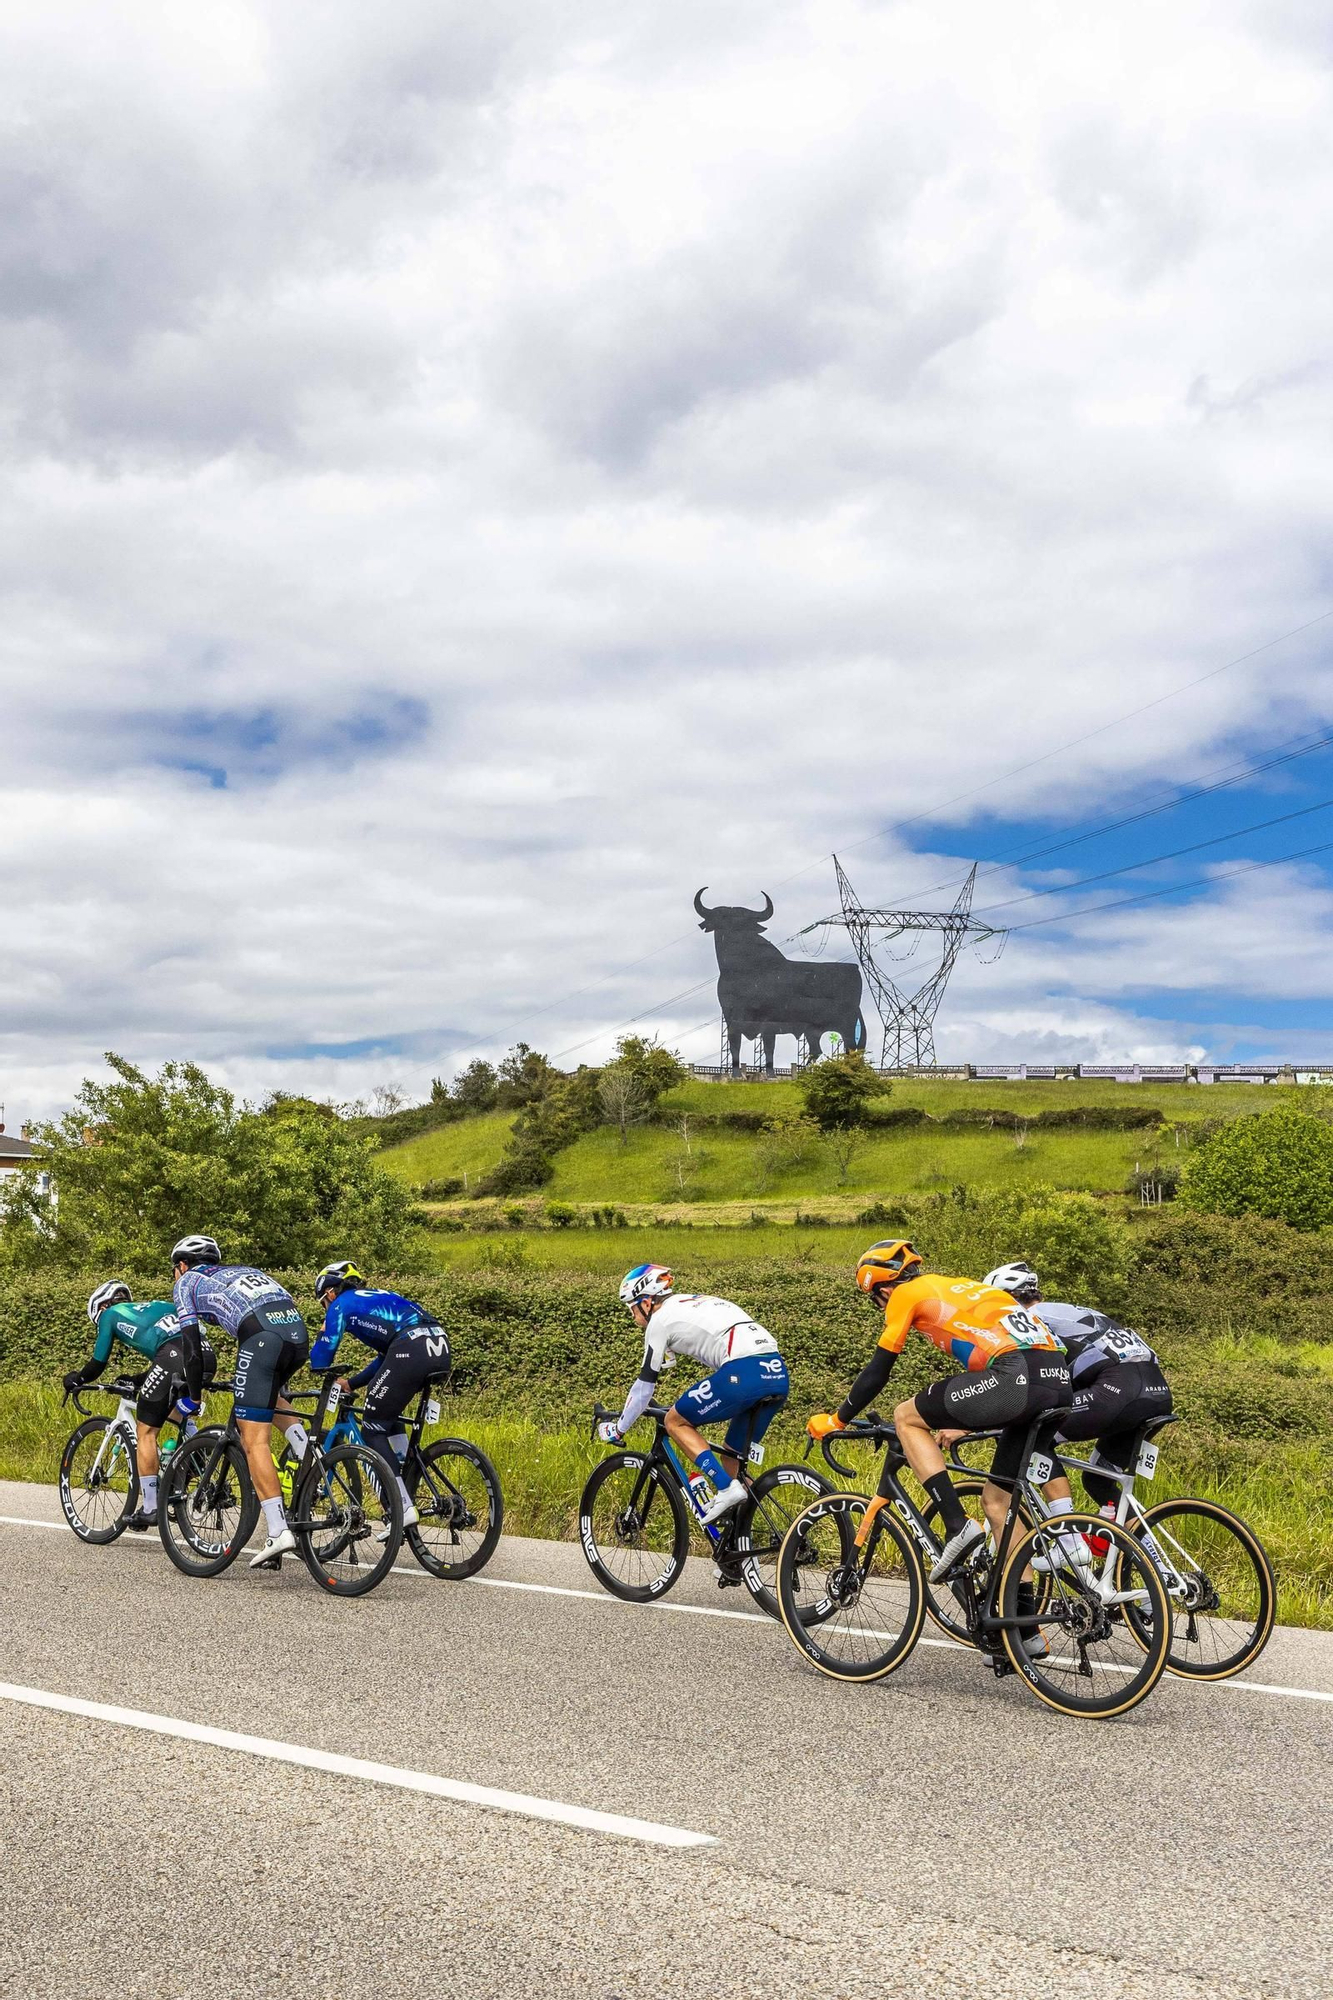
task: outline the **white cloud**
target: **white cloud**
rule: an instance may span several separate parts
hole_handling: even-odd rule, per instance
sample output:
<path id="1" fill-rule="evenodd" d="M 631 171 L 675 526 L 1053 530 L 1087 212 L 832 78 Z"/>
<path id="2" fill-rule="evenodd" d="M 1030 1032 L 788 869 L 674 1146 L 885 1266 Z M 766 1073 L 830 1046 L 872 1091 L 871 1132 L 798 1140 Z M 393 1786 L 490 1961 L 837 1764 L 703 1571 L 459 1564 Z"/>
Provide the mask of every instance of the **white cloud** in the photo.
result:
<path id="1" fill-rule="evenodd" d="M 342 1096 L 389 1069 L 420 1085 L 463 1037 L 574 1045 L 709 975 L 688 902 L 700 881 L 737 900 L 773 888 L 783 936 L 833 901 L 813 858 L 959 795 L 1014 817 L 1079 818 L 1136 785 L 1173 783 L 1333 709 L 1325 642 L 1312 633 L 990 790 L 994 778 L 1325 609 L 1330 305 L 1321 232 L 1333 192 L 1327 23 L 1298 7 L 914 10 L 864 4 L 452 10 L 232 4 L 185 16 L 144 2 L 115 10 L 63 4 L 6 23 L 10 113 L 0 132 L 0 410 L 8 467 L 0 499 L 0 663 L 6 714 L 5 944 L 0 1079 L 12 1109 L 60 1103 L 101 1048 L 202 1055 L 250 1089 L 295 1079 Z M 1318 993 L 1324 890 L 1302 873 L 1085 926 L 1056 946 L 1016 938 L 997 968 L 960 966 L 948 1035 L 983 1055 L 1031 1033 L 1146 1053 L 1198 1045 L 1194 995 L 1290 999 Z M 948 872 L 892 839 L 861 849 L 867 894 Z M 394 1041 L 404 1055 L 294 1061 L 291 1049 Z M 708 993 L 652 1018 L 684 1028 L 710 1012 Z M 1178 1021 L 1143 1014 L 1144 990 L 1180 997 Z"/>

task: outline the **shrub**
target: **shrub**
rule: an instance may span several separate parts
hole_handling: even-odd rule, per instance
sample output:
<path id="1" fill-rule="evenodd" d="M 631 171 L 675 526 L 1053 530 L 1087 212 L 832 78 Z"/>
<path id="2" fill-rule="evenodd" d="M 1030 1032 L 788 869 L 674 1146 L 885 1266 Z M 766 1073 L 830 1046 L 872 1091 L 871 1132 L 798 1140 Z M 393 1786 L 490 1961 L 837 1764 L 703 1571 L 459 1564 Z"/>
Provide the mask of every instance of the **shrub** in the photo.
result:
<path id="1" fill-rule="evenodd" d="M 805 1111 L 824 1132 L 863 1123 L 868 1102 L 891 1093 L 890 1083 L 870 1066 L 859 1052 L 849 1051 L 838 1056 L 817 1061 L 803 1073 L 799 1086 Z"/>
<path id="2" fill-rule="evenodd" d="M 1299 1230 L 1315 1230 L 1333 1222 L 1333 1126 L 1295 1106 L 1282 1106 L 1270 1112 L 1229 1121 L 1204 1146 L 1192 1149 L 1182 1172 L 1179 1200 L 1190 1209 L 1225 1215 L 1256 1215 L 1282 1221 Z"/>
<path id="3" fill-rule="evenodd" d="M 445 1201 L 463 1193 L 465 1184 L 461 1177 L 448 1177 L 428 1180 L 420 1185 L 417 1190 L 418 1197 L 423 1200 L 432 1201 Z"/>

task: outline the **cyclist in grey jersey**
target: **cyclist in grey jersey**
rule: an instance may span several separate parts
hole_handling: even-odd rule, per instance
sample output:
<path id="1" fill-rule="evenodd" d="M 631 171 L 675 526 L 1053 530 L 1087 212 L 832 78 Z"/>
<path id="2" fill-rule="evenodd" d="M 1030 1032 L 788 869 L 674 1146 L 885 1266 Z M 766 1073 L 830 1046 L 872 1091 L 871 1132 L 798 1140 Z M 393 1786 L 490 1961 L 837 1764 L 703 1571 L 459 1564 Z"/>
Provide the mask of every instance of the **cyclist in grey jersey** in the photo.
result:
<path id="1" fill-rule="evenodd" d="M 262 1505 L 269 1537 L 261 1553 L 250 1560 L 252 1568 L 276 1560 L 297 1547 L 287 1523 L 271 1447 L 271 1430 L 276 1420 L 299 1459 L 307 1448 L 308 1434 L 281 1391 L 306 1358 L 310 1339 L 303 1317 L 287 1289 L 268 1274 L 253 1267 L 223 1264 L 216 1240 L 198 1234 L 181 1239 L 173 1248 L 174 1302 L 180 1325 L 188 1385 L 193 1396 L 199 1368 L 200 1324 L 206 1322 L 232 1335 L 238 1345 L 234 1386 L 237 1428 L 256 1494 Z"/>

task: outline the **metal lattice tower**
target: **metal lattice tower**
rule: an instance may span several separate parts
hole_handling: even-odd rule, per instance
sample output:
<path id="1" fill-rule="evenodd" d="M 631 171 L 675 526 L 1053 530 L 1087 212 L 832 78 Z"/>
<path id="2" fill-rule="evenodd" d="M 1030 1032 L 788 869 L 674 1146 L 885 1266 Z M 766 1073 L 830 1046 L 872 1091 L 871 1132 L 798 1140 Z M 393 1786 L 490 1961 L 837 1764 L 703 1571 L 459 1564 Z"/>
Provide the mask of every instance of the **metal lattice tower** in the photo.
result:
<path id="1" fill-rule="evenodd" d="M 806 927 L 806 932 L 837 924 L 847 930 L 884 1027 L 880 1067 L 891 1069 L 934 1066 L 933 1023 L 952 969 L 964 945 L 998 939 L 996 957 L 1007 935 L 972 918 L 970 912 L 977 867 L 974 863 L 951 911 L 930 912 L 874 909 L 861 905 L 837 856 L 833 856 L 842 906 L 841 913 Z M 921 933 L 938 933 L 942 939 L 941 964 L 914 993 L 908 993 L 877 963 L 873 940 L 878 936 L 885 945 L 894 938 Z"/>

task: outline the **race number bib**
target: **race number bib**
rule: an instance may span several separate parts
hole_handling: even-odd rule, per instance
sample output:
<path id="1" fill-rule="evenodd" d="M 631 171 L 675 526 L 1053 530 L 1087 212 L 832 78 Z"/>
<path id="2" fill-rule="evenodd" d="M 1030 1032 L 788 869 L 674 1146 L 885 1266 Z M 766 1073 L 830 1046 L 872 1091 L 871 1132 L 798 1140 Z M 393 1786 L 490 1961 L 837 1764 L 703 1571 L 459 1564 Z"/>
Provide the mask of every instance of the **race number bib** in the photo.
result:
<path id="1" fill-rule="evenodd" d="M 1051 1342 L 1049 1330 L 1025 1311 L 1016 1309 L 1002 1316 L 999 1324 L 1018 1348 L 1047 1347 Z"/>

